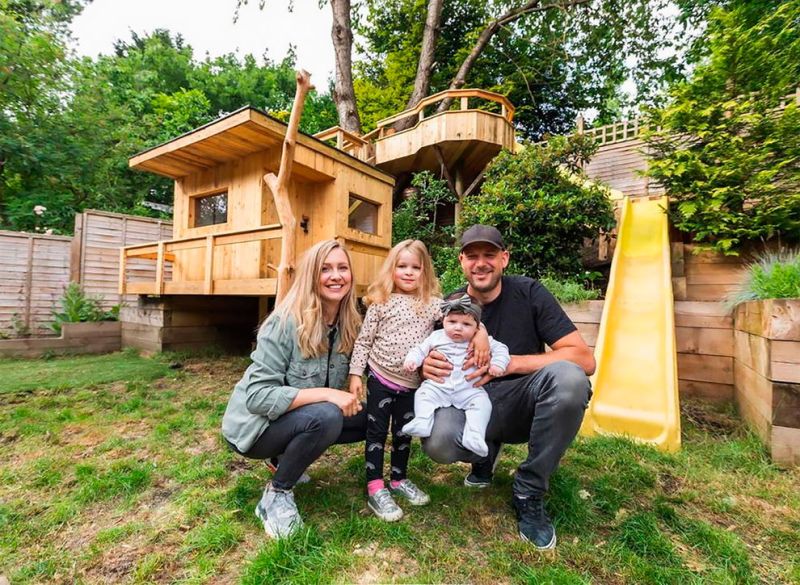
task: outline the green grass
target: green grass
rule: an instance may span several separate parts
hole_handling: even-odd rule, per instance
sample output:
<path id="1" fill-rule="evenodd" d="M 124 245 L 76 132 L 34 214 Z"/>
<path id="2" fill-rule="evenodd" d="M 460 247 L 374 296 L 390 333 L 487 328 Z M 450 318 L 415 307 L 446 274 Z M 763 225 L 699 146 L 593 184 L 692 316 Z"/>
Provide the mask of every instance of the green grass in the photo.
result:
<path id="1" fill-rule="evenodd" d="M 269 542 L 253 512 L 269 474 L 264 464 L 236 456 L 220 441 L 219 424 L 230 390 L 246 365 L 241 358 L 181 356 L 184 367 L 176 374 L 166 366 L 167 357 L 149 361 L 129 353 L 104 356 L 112 370 L 138 373 L 104 382 L 98 362 L 86 369 L 87 358 L 1 363 L 12 372 L 39 365 L 51 368 L 38 384 L 0 399 L 0 573 L 15 583 L 253 583 L 448 582 L 532 584 L 616 583 L 800 583 L 800 492 L 800 471 L 779 469 L 770 463 L 759 440 L 742 426 L 733 413 L 693 403 L 684 405 L 683 451 L 668 455 L 618 438 L 580 439 L 572 446 L 552 480 L 547 507 L 557 526 L 559 545 L 554 554 L 540 554 L 518 539 L 510 502 L 514 467 L 525 455 L 524 445 L 510 445 L 504 450 L 493 487 L 475 492 L 462 487 L 466 465 L 438 466 L 413 443 L 410 476 L 433 497 L 427 508 L 404 507 L 407 516 L 398 523 L 382 523 L 367 511 L 363 494 L 363 455 L 359 446 L 336 446 L 311 468 L 312 483 L 297 487 L 296 498 L 307 527 L 289 541 Z"/>
<path id="2" fill-rule="evenodd" d="M 162 359 L 144 358 L 130 352 L 122 352 L 95 356 L 86 356 L 54 359 L 50 360 L 0 360 L 0 394 L 6 393 L 27 392 L 38 390 L 55 390 L 74 389 L 120 381 L 138 380 L 149 381 L 165 376 L 169 371 L 169 363 Z"/>

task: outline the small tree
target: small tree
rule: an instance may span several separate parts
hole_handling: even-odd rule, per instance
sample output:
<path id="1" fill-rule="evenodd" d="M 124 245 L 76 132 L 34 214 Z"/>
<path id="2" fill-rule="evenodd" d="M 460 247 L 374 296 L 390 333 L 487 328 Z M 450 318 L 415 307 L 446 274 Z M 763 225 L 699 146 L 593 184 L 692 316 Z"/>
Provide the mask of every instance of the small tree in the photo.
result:
<path id="1" fill-rule="evenodd" d="M 512 252 L 512 265 L 508 271 L 536 277 L 550 274 L 562 277 L 576 277 L 582 274 L 581 251 L 585 239 L 596 239 L 602 231 L 609 231 L 615 224 L 613 209 L 606 189 L 587 181 L 580 169 L 596 149 L 592 141 L 580 135 L 553 138 L 544 146 L 529 145 L 517 154 L 504 151 L 493 160 L 486 172 L 486 179 L 480 194 L 465 200 L 461 220 L 464 227 L 477 223 L 492 225 L 499 229 Z"/>
<path id="2" fill-rule="evenodd" d="M 785 240 L 800 239 L 800 110 L 795 102 L 782 109 L 778 107 L 782 97 L 797 87 L 800 72 L 800 0 L 791 0 L 774 7 L 769 3 L 742 3 L 729 9 L 715 8 L 709 20 L 708 57 L 696 69 L 691 80 L 672 88 L 670 106 L 653 114 L 652 126 L 661 128 L 644 135 L 650 150 L 649 175 L 662 184 L 671 198 L 670 216 L 677 229 L 690 233 L 694 242 L 726 254 L 736 254 L 739 247 L 749 240 L 765 240 L 779 237 Z"/>

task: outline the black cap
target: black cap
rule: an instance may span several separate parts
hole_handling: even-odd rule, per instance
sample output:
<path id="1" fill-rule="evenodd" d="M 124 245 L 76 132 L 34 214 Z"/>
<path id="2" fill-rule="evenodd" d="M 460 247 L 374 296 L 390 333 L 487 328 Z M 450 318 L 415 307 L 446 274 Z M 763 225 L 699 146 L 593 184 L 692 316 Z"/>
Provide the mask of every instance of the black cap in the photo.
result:
<path id="1" fill-rule="evenodd" d="M 495 227 L 479 224 L 475 224 L 464 231 L 461 237 L 461 251 L 470 244 L 482 242 L 490 244 L 502 250 L 507 249 L 499 231 Z"/>

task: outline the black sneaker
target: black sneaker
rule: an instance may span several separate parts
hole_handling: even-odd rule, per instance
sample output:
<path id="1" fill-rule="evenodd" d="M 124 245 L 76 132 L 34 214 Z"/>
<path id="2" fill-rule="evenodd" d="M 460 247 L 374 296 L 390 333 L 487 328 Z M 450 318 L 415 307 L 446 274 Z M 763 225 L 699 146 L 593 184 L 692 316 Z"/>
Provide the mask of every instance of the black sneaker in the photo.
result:
<path id="1" fill-rule="evenodd" d="M 503 443 L 495 443 L 487 441 L 489 452 L 488 456 L 477 463 L 472 464 L 472 471 L 464 478 L 464 485 L 468 487 L 483 489 L 491 485 L 495 469 L 499 461 L 499 457 L 503 447 Z"/>
<path id="2" fill-rule="evenodd" d="M 522 540 L 533 543 L 538 550 L 547 550 L 555 548 L 557 539 L 553 525 L 546 513 L 544 507 L 544 502 L 541 496 L 520 497 L 515 495 L 512 502 L 518 521 L 519 535 Z"/>

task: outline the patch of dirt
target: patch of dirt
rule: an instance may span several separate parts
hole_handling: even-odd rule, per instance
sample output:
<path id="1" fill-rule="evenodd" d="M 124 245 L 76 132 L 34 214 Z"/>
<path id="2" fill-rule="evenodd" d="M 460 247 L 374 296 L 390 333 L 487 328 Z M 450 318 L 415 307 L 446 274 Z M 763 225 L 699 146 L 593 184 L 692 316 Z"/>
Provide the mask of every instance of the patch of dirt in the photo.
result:
<path id="1" fill-rule="evenodd" d="M 735 433 L 740 429 L 742 423 L 730 414 L 713 410 L 706 405 L 696 402 L 686 401 L 681 403 L 681 414 L 685 417 L 687 421 L 700 430 L 704 431 L 715 437 L 724 437 Z"/>
<path id="2" fill-rule="evenodd" d="M 683 480 L 667 472 L 661 472 L 658 477 L 658 482 L 663 492 L 668 495 L 674 494 L 682 489 L 683 485 Z"/>
<path id="3" fill-rule="evenodd" d="M 419 568 L 417 561 L 400 549 L 394 548 L 380 548 L 373 543 L 368 545 L 356 545 L 353 552 L 354 556 L 363 556 L 369 559 L 369 567 L 361 573 L 348 580 L 361 585 L 376 584 L 388 582 L 386 575 L 393 581 L 402 581 L 415 574 Z"/>

